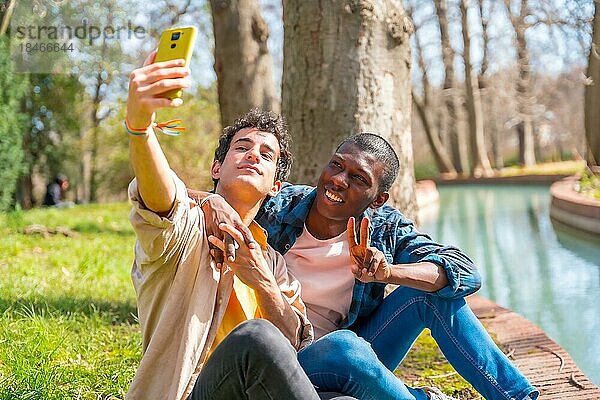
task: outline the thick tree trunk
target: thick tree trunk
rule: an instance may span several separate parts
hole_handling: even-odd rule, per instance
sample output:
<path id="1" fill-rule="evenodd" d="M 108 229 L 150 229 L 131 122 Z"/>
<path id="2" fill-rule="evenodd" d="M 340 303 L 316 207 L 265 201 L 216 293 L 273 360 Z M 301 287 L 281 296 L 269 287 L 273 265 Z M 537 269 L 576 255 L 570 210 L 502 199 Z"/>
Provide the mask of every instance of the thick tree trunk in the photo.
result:
<path id="1" fill-rule="evenodd" d="M 483 119 L 483 111 L 480 94 L 478 79 L 472 72 L 472 67 L 470 53 L 471 46 L 469 28 L 467 18 L 468 4 L 468 0 L 461 0 L 460 6 L 463 43 L 463 56 L 465 71 L 465 76 L 466 98 L 465 105 L 467 111 L 470 141 L 471 159 L 471 174 L 476 177 L 487 176 L 491 176 L 493 172 L 487 155 L 487 151 L 485 141 Z"/>
<path id="2" fill-rule="evenodd" d="M 467 139 L 459 117 L 458 111 L 460 107 L 460 100 L 456 88 L 456 81 L 454 67 L 454 59 L 455 53 L 451 45 L 447 14 L 447 5 L 446 0 L 434 0 L 437 15 L 440 34 L 445 75 L 443 87 L 445 104 L 448 114 L 450 120 L 448 126 L 453 163 L 459 173 L 466 173 L 468 170 L 468 154 Z"/>
<path id="3" fill-rule="evenodd" d="M 293 180 L 300 183 L 315 184 L 322 169 L 341 140 L 356 132 L 374 132 L 388 139 L 400 158 L 400 174 L 390 191 L 392 203 L 410 217 L 416 218 L 416 207 L 411 136 L 410 42 L 409 37 L 412 32 L 412 24 L 405 13 L 400 0 L 366 0 L 354 2 L 320 1 L 312 0 L 298 1 L 286 0 L 284 4 L 284 20 L 285 36 L 282 93 L 282 111 L 287 117 L 291 131 L 294 135 L 294 151 L 296 163 L 293 169 Z"/>
<path id="4" fill-rule="evenodd" d="M 33 189 L 32 174 L 24 174 L 20 179 L 19 186 L 17 192 L 17 199 L 22 209 L 32 209 L 35 205 L 35 200 L 33 194 Z"/>
<path id="5" fill-rule="evenodd" d="M 586 157 L 588 165 L 591 167 L 600 165 L 600 114 L 598 111 L 600 108 L 600 5 L 597 1 L 595 4 L 595 14 L 593 24 L 593 37 L 590 51 L 587 75 L 591 82 L 585 87 L 585 126 L 587 146 L 587 153 Z"/>
<path id="6" fill-rule="evenodd" d="M 255 107 L 279 112 L 279 101 L 276 95 L 272 73 L 273 63 L 267 46 L 268 28 L 260 13 L 260 8 L 257 0 L 211 0 L 215 45 L 214 54 L 215 62 L 214 67 L 217 77 L 219 101 L 222 126 L 229 125 L 238 117 Z"/>

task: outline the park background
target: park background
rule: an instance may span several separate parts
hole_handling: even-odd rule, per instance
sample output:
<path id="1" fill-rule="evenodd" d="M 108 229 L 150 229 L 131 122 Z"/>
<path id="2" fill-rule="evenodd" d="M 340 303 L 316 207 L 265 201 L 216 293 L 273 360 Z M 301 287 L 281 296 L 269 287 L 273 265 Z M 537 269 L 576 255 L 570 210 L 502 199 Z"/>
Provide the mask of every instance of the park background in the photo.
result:
<path id="1" fill-rule="evenodd" d="M 401 175 L 392 189 L 393 202 L 409 217 L 419 220 L 415 178 L 467 182 L 514 175 L 580 175 L 577 187 L 591 198 L 599 197 L 597 172 L 600 148 L 597 78 L 600 74 L 597 50 L 592 44 L 594 17 L 598 5 L 592 0 L 409 0 L 329 1 L 219 0 L 205 1 L 171 0 L 152 3 L 130 0 L 114 1 L 2 0 L 0 10 L 0 222 L 6 239 L 0 246 L 0 313 L 0 398 L 122 398 L 139 359 L 139 332 L 135 315 L 135 297 L 128 276 L 134 238 L 127 221 L 126 188 L 132 177 L 123 122 L 129 72 L 152 50 L 161 31 L 174 25 L 195 25 L 200 30 L 191 66 L 195 83 L 179 109 L 159 112 L 158 119 L 182 118 L 188 131 L 180 137 L 159 137 L 172 167 L 191 188 L 210 189 L 209 168 L 219 131 L 239 115 L 256 106 L 280 111 L 287 117 L 294 140 L 293 182 L 313 183 L 340 138 L 358 131 L 374 131 L 389 139 L 401 157 Z M 438 240 L 459 244 L 478 257 L 478 242 L 503 248 L 516 241 L 515 251 L 475 259 L 486 271 L 483 293 L 539 322 L 548 319 L 565 336 L 581 343 L 581 353 L 596 354 L 599 317 L 598 247 L 597 238 L 559 235 L 549 221 L 547 187 L 503 192 L 475 192 L 481 203 L 460 196 L 473 188 L 441 189 L 440 208 L 433 217 L 422 216 L 422 226 Z M 142 40 L 102 37 L 91 43 L 72 37 L 77 51 L 60 55 L 32 51 L 30 59 L 19 58 L 16 31 L 21 26 L 81 24 L 82 20 L 101 28 L 124 26 L 133 21 L 148 33 Z M 70 210 L 31 209 L 39 205 L 47 185 L 58 172 L 68 174 L 72 185 L 67 198 L 81 204 Z M 411 380 L 445 375 L 447 366 L 430 359 L 410 361 L 432 371 L 410 371 Z M 514 214 L 488 219 L 491 209 L 524 205 L 528 232 L 520 227 Z M 476 397 L 465 383 L 449 383 L 449 392 Z M 525 285 L 522 275 L 551 279 L 553 283 Z M 514 277 L 500 270 L 517 259 L 523 261 Z M 556 322 L 577 306 L 583 318 Z M 547 307 L 547 315 L 527 303 L 548 304 L 548 300 L 565 302 Z M 598 363 L 583 369 L 599 384 Z M 449 226 L 468 226 L 466 234 L 447 232 Z M 490 228 L 503 227 L 500 240 L 489 237 Z M 575 299 L 587 299 L 574 304 L 563 286 L 573 287 Z M 537 237 L 531 245 L 517 237 Z M 563 282 L 565 269 L 571 266 L 570 278 Z M 539 246 L 550 243 L 549 251 L 540 253 Z M 477 211 L 478 221 L 463 208 Z M 533 248 L 536 259 L 525 257 Z M 484 225 L 487 236 L 476 230 Z"/>

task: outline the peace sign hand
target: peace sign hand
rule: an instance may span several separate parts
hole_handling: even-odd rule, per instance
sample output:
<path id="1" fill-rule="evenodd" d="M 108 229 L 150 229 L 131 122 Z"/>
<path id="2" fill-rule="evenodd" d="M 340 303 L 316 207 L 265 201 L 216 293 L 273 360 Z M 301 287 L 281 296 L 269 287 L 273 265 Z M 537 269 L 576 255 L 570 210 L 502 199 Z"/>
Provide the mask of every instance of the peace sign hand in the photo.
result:
<path id="1" fill-rule="evenodd" d="M 350 255 L 354 265 L 350 268 L 356 279 L 366 283 L 377 281 L 384 282 L 391 276 L 391 269 L 385 258 L 384 254 L 376 248 L 369 246 L 369 220 L 366 216 L 362 219 L 360 227 L 360 245 L 356 240 L 355 220 L 352 216 L 348 221 L 347 226 L 347 233 Z"/>

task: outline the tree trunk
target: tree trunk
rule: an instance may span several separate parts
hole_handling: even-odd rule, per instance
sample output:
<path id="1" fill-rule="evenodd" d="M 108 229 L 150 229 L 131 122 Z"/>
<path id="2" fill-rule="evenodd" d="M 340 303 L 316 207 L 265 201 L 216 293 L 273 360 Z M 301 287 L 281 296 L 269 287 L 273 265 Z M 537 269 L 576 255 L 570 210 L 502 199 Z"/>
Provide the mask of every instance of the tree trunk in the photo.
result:
<path id="1" fill-rule="evenodd" d="M 517 108 L 520 122 L 517 125 L 517 130 L 519 146 L 519 161 L 522 166 L 530 166 L 535 164 L 533 116 L 532 115 L 534 98 L 531 93 L 530 72 L 530 62 L 525 33 L 527 26 L 525 19 L 528 13 L 528 0 L 521 0 L 520 14 L 517 16 L 513 14 L 510 8 L 509 0 L 505 0 L 505 6 L 515 33 L 516 38 L 515 42 L 517 53 L 518 77 L 516 88 L 517 96 Z"/>
<path id="2" fill-rule="evenodd" d="M 91 125 L 89 133 L 89 140 L 87 143 L 86 150 L 82 161 L 87 164 L 88 173 L 82 175 L 84 180 L 86 182 L 85 187 L 89 188 L 88 196 L 86 200 L 93 203 L 97 201 L 98 187 L 97 172 L 98 137 L 100 126 L 102 119 L 99 115 L 100 108 L 103 97 L 101 94 L 101 88 L 103 81 L 101 72 L 96 73 L 96 83 L 90 111 L 90 119 Z"/>
<path id="3" fill-rule="evenodd" d="M 260 8 L 257 0 L 211 0 L 215 46 L 214 53 L 215 62 L 214 67 L 217 77 L 221 122 L 223 126 L 231 124 L 234 120 L 254 107 L 280 112 L 279 102 L 276 95 L 272 73 L 273 63 L 267 46 L 268 28 L 260 13 Z"/>
<path id="4" fill-rule="evenodd" d="M 465 133 L 459 118 L 458 111 L 460 107 L 460 100 L 456 88 L 456 81 L 454 69 L 454 61 L 455 53 L 451 45 L 447 14 L 447 5 L 446 0 L 434 0 L 437 15 L 440 34 L 445 75 L 443 87 L 445 104 L 448 114 L 450 120 L 448 126 L 453 163 L 459 173 L 466 173 L 468 170 L 468 151 L 466 137 Z"/>
<path id="5" fill-rule="evenodd" d="M 11 18 L 16 4 L 16 0 L 9 0 L 0 5 L 0 35 L 5 35 L 8 30 L 10 23 Z"/>
<path id="6" fill-rule="evenodd" d="M 293 147 L 297 162 L 293 172 L 293 181 L 315 185 L 322 169 L 341 140 L 354 133 L 368 131 L 376 133 L 389 140 L 400 158 L 400 174 L 390 191 L 392 203 L 412 218 L 416 218 L 416 205 L 411 137 L 410 39 L 412 24 L 405 13 L 400 0 L 367 0 L 345 3 L 334 1 L 297 1 L 285 0 L 284 5 L 284 59 L 282 93 L 282 108 L 294 136 Z"/>
<path id="7" fill-rule="evenodd" d="M 455 178 L 457 173 L 452 164 L 450 158 L 446 152 L 440 139 L 438 133 L 434 131 L 428 119 L 427 114 L 428 112 L 426 106 L 420 103 L 413 94 L 413 103 L 415 106 L 420 119 L 433 155 L 435 162 L 440 174 L 448 178 Z"/>
<path id="8" fill-rule="evenodd" d="M 504 167 L 504 165 L 501 142 L 501 135 L 503 131 L 501 122 L 498 116 L 493 114 L 497 109 L 497 102 L 495 94 L 490 96 L 488 92 L 488 80 L 486 75 L 489 65 L 489 40 L 488 27 L 489 23 L 488 18 L 484 18 L 484 9 L 483 0 L 477 0 L 481 28 L 482 26 L 482 45 L 483 51 L 480 71 L 477 78 L 479 88 L 480 98 L 486 98 L 488 95 L 490 100 L 490 112 L 486 120 L 489 121 L 488 128 L 488 132 L 490 132 L 491 151 L 495 168 L 499 169 Z M 484 133 L 485 131 L 485 120 L 484 122 Z"/>
<path id="9" fill-rule="evenodd" d="M 467 18 L 468 4 L 468 0 L 461 0 L 460 6 L 463 43 L 463 56 L 465 72 L 466 101 L 465 103 L 468 117 L 471 157 L 471 173 L 474 177 L 491 176 L 493 173 L 487 154 L 485 142 L 483 120 L 483 112 L 480 94 L 478 79 L 472 72 L 472 67 L 470 53 L 471 46 L 469 28 Z"/>
<path id="10" fill-rule="evenodd" d="M 589 58 L 587 75 L 591 82 L 585 87 L 585 126 L 587 146 L 587 152 L 586 157 L 588 165 L 591 167 L 600 165 L 600 114 L 598 111 L 600 108 L 600 13 L 600 4 L 595 1 L 595 14 L 593 22 L 593 35 Z"/>
<path id="11" fill-rule="evenodd" d="M 503 126 L 499 118 L 496 115 L 491 122 L 491 142 L 492 152 L 494 163 L 495 169 L 500 169 L 504 167 L 504 162 L 502 150 L 502 142 Z M 495 110 L 499 105 L 496 97 L 492 95 L 490 103 L 490 109 Z"/>
<path id="12" fill-rule="evenodd" d="M 428 115 L 437 115 L 432 108 L 429 100 L 430 86 L 427 69 L 423 55 L 422 48 L 418 34 L 415 33 L 415 39 L 416 45 L 415 47 L 418 64 L 421 71 L 423 92 L 422 102 L 418 100 L 416 95 L 413 90 L 413 101 L 422 124 L 437 167 L 440 173 L 450 178 L 456 177 L 456 170 L 439 137 L 439 130 L 435 132 Z"/>
<path id="13" fill-rule="evenodd" d="M 17 193 L 17 199 L 22 209 L 26 209 L 25 210 L 33 208 L 35 205 L 35 200 L 33 194 L 33 189 L 32 174 L 25 174 L 21 176 Z"/>

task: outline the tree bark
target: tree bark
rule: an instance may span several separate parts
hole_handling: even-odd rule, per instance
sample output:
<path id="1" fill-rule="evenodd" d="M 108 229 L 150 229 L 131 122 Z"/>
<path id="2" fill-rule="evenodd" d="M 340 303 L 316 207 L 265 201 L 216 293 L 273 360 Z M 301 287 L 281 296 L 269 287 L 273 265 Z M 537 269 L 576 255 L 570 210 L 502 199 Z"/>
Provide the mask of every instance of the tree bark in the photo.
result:
<path id="1" fill-rule="evenodd" d="M 505 6 L 515 33 L 515 44 L 517 52 L 518 78 L 516 87 L 517 95 L 517 107 L 520 121 L 517 125 L 517 130 L 519 145 L 519 161 L 522 166 L 530 166 L 536 164 L 534 144 L 533 109 L 534 99 L 531 92 L 530 71 L 530 61 L 525 32 L 528 27 L 525 18 L 528 14 L 528 0 L 521 0 L 519 15 L 515 15 L 510 8 L 510 0 L 505 0 Z"/>
<path id="2" fill-rule="evenodd" d="M 215 46 L 214 52 L 215 62 L 214 67 L 217 77 L 221 122 L 223 126 L 229 125 L 238 117 L 255 107 L 278 112 L 280 108 L 274 85 L 272 68 L 273 62 L 267 46 L 268 28 L 260 13 L 260 8 L 257 0 L 211 0 Z"/>
<path id="3" fill-rule="evenodd" d="M 392 203 L 410 217 L 415 219 L 417 209 L 415 196 L 412 148 L 411 140 L 410 37 L 413 25 L 405 13 L 400 0 L 367 0 L 343 2 L 320 0 L 295 1 L 285 0 L 284 5 L 284 58 L 282 92 L 282 108 L 294 136 L 293 147 L 296 160 L 292 179 L 299 183 L 315 184 L 321 171 L 340 142 L 351 134 L 359 132 L 374 132 L 387 139 L 397 152 L 400 162 L 399 176 L 390 191 Z"/>
<path id="4" fill-rule="evenodd" d="M 487 152 L 485 141 L 483 119 L 483 112 L 478 81 L 477 76 L 473 74 L 470 54 L 471 46 L 470 35 L 467 17 L 468 7 L 469 7 L 468 0 L 461 0 L 460 5 L 463 42 L 463 56 L 465 72 L 465 77 L 466 99 L 465 104 L 468 117 L 471 157 L 471 173 L 474 177 L 489 176 L 493 174 Z"/>
<path id="5" fill-rule="evenodd" d="M 450 120 L 448 126 L 453 163 L 459 173 L 466 173 L 468 170 L 468 154 L 467 139 L 458 114 L 460 106 L 460 100 L 456 88 L 456 80 L 454 68 L 454 63 L 455 53 L 451 45 L 447 14 L 447 5 L 446 0 L 434 0 L 437 15 L 442 49 L 442 54 L 445 76 L 443 86 L 444 98 L 448 115 Z"/>
<path id="6" fill-rule="evenodd" d="M 600 114 L 598 111 L 600 107 L 600 9 L 599 2 L 595 2 L 595 13 L 593 23 L 593 34 L 589 57 L 589 61 L 587 75 L 590 82 L 585 89 L 585 129 L 587 145 L 587 152 L 586 157 L 588 166 L 592 167 L 600 165 Z"/>

